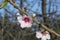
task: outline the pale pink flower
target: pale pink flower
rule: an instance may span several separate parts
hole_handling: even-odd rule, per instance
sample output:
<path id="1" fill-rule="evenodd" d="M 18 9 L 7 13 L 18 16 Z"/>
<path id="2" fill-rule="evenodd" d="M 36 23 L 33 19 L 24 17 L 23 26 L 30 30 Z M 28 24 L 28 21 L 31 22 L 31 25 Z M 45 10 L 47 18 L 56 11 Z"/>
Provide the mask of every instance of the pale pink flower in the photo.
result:
<path id="1" fill-rule="evenodd" d="M 19 16 L 18 15 L 17 19 L 20 24 L 21 28 L 30 28 L 32 25 L 32 19 L 30 17 L 25 15 L 26 16 L 22 16 L 18 14 Z"/>
<path id="2" fill-rule="evenodd" d="M 22 19 L 23 23 L 21 24 L 22 26 L 24 22 L 25 27 L 28 28 L 32 26 L 32 22 L 31 18 L 25 15 L 25 17 L 24 15 Z"/>
<path id="3" fill-rule="evenodd" d="M 41 40 L 48 40 L 46 39 L 50 40 L 50 35 L 48 31 L 43 32 L 39 31 L 37 31 L 36 34 L 36 36 L 38 39 L 41 38 Z"/>

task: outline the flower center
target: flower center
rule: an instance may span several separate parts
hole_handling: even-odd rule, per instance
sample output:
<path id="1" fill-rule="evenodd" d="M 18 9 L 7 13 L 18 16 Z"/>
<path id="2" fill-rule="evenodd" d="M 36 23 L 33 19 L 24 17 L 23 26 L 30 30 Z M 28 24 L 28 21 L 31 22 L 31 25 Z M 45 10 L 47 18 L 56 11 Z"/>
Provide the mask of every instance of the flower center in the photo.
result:
<path id="1" fill-rule="evenodd" d="M 46 32 L 42 32 L 40 33 L 44 36 L 46 36 Z"/>
<path id="2" fill-rule="evenodd" d="M 27 22 L 30 22 L 30 18 L 26 17 L 25 18 L 24 16 L 23 21 Z"/>

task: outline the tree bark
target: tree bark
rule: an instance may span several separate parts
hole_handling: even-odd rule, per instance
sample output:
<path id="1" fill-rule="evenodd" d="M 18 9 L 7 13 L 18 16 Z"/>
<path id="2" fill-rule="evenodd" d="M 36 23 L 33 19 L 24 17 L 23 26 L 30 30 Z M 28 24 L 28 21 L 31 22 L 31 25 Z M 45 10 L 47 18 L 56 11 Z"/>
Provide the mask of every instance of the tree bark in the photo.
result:
<path id="1" fill-rule="evenodd" d="M 42 14 L 44 23 L 48 22 L 46 20 L 46 0 L 42 0 Z"/>

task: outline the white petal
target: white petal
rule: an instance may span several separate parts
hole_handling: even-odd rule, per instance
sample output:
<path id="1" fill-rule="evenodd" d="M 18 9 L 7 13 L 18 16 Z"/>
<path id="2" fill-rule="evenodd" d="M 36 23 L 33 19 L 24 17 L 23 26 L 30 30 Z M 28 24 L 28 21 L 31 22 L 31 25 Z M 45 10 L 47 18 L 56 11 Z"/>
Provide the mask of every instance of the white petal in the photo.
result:
<path id="1" fill-rule="evenodd" d="M 38 32 L 37 30 L 36 35 L 37 38 L 41 38 L 42 36 L 41 32 L 39 30 Z"/>
<path id="2" fill-rule="evenodd" d="M 50 34 L 47 34 L 46 37 L 48 39 L 50 39 Z"/>
<path id="3" fill-rule="evenodd" d="M 30 23 L 26 23 L 23 21 L 21 21 L 21 27 L 23 28 L 27 27 L 25 28 L 29 28 L 33 25 Z"/>
<path id="4" fill-rule="evenodd" d="M 27 25 L 23 22 L 25 21 L 21 21 L 21 28 L 25 28 L 26 26 Z"/>
<path id="5" fill-rule="evenodd" d="M 16 15 L 20 15 L 18 12 Z"/>
<path id="6" fill-rule="evenodd" d="M 26 27 L 28 28 L 32 26 L 32 23 L 26 23 Z"/>
<path id="7" fill-rule="evenodd" d="M 41 40 L 47 40 L 46 36 L 42 36 Z"/>
<path id="8" fill-rule="evenodd" d="M 17 19 L 20 24 L 22 20 L 22 16 L 18 16 Z"/>
<path id="9" fill-rule="evenodd" d="M 49 39 L 50 39 L 50 35 L 48 31 L 46 31 L 46 38 Z"/>

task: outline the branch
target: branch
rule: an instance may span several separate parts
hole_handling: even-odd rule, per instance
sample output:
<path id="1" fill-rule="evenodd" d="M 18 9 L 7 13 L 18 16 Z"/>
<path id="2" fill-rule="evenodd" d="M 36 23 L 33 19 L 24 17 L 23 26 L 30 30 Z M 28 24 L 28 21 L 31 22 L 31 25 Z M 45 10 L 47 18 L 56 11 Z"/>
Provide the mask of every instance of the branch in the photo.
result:
<path id="1" fill-rule="evenodd" d="M 44 25 L 39 22 L 32 17 L 32 21 L 33 21 L 38 24 L 41 24 L 42 27 L 51 33 L 55 34 L 56 36 L 60 37 L 60 34 L 59 34 L 52 30 L 48 28 Z M 31 17 L 29 14 L 21 10 L 21 8 L 20 8 L 14 3 L 10 0 L 7 1 L 11 4 L 23 14 L 24 14 Z"/>

